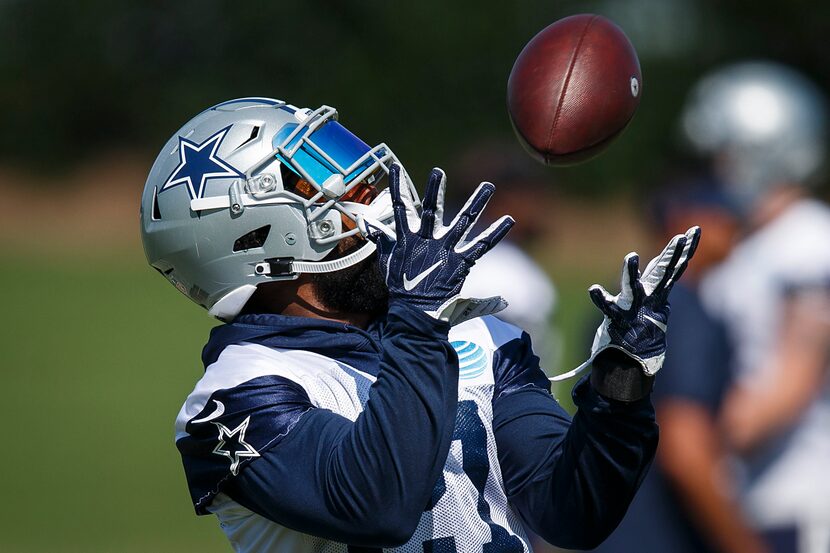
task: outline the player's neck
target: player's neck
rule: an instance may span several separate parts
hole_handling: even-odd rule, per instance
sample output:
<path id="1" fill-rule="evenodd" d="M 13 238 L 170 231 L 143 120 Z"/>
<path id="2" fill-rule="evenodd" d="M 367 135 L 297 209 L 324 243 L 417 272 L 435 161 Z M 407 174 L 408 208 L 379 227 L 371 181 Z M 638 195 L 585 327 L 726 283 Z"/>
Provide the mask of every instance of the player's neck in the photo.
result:
<path id="1" fill-rule="evenodd" d="M 302 295 L 298 295 L 294 300 L 286 304 L 281 314 L 286 315 L 322 319 L 349 324 L 363 329 L 367 328 L 371 318 L 370 314 L 362 313 L 349 313 L 334 311 L 324 306 L 313 293 L 308 296 Z"/>
<path id="2" fill-rule="evenodd" d="M 286 281 L 258 287 L 255 293 L 244 308 L 243 313 L 272 313 L 284 315 L 328 320 L 348 324 L 365 329 L 373 317 L 366 313 L 346 313 L 330 309 L 321 302 L 315 292 L 314 284 L 305 275 L 293 281 Z"/>

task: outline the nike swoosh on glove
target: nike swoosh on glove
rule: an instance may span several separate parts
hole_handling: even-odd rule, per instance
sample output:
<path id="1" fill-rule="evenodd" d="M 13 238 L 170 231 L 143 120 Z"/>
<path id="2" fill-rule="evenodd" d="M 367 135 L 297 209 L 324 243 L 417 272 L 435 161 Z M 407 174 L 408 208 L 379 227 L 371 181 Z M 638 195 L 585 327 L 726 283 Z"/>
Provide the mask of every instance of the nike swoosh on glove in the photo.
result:
<path id="1" fill-rule="evenodd" d="M 674 236 L 661 254 L 651 260 L 641 276 L 639 272 L 639 256 L 633 252 L 625 257 L 622 273 L 620 294 L 612 296 L 601 285 L 590 286 L 589 293 L 593 302 L 605 316 L 603 322 L 597 330 L 591 350 L 591 360 L 608 347 L 621 350 L 639 362 L 647 375 L 653 375 L 662 367 L 666 349 L 666 333 L 670 309 L 668 297 L 672 287 L 685 270 L 697 247 L 700 237 L 700 227 L 691 227 L 685 234 Z"/>
<path id="2" fill-rule="evenodd" d="M 470 318 L 502 309 L 507 305 L 502 298 L 469 299 L 460 297 L 459 293 L 472 265 L 504 237 L 514 224 L 512 217 L 503 216 L 472 240 L 465 240 L 495 190 L 495 185 L 486 182 L 481 184 L 450 224 L 445 226 L 443 220 L 446 176 L 439 167 L 432 170 L 422 202 L 422 214 L 418 215 L 413 196 L 408 186 L 402 186 L 402 168 L 397 163 L 391 167 L 389 176 L 395 227 L 394 231 L 376 220 L 360 219 L 360 226 L 365 235 L 376 244 L 380 266 L 385 273 L 391 301 L 404 301 L 435 318 L 456 324 Z"/>

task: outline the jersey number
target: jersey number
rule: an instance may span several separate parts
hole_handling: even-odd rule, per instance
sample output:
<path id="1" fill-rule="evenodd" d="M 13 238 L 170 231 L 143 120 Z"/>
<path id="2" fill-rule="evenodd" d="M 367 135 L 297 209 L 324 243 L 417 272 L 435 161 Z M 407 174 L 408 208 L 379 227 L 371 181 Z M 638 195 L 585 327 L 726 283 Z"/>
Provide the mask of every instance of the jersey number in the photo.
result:
<path id="1" fill-rule="evenodd" d="M 460 440 L 462 448 L 462 467 L 465 474 L 477 491 L 477 509 L 479 518 L 491 528 L 491 541 L 483 545 L 482 553 L 522 553 L 524 549 L 522 542 L 515 536 L 508 533 L 506 529 L 492 522 L 489 505 L 484 498 L 484 490 L 490 468 L 487 446 L 487 436 L 484 424 L 479 415 L 476 403 L 471 400 L 465 400 L 458 403 L 456 421 L 452 441 Z M 423 553 L 458 553 L 454 537 L 444 537 L 423 541 Z M 437 482 L 426 510 L 431 511 L 446 492 L 447 484 L 443 473 Z M 380 553 L 382 549 L 349 546 L 348 553 Z"/>
<path id="2" fill-rule="evenodd" d="M 490 470 L 490 466 L 487 448 L 487 436 L 484 424 L 479 415 L 476 403 L 471 400 L 465 400 L 458 403 L 456 421 L 452 440 L 460 440 L 462 448 L 462 467 L 465 474 L 477 491 L 477 509 L 479 518 L 488 525 L 491 531 L 491 541 L 483 545 L 483 553 L 522 553 L 525 549 L 520 539 L 508 533 L 506 529 L 494 523 L 491 517 L 490 507 L 484 497 L 484 490 Z M 455 540 L 450 537 L 433 539 L 423 542 L 424 553 L 457 553 Z M 435 488 L 427 511 L 432 510 L 446 491 L 446 481 L 443 473 Z"/>

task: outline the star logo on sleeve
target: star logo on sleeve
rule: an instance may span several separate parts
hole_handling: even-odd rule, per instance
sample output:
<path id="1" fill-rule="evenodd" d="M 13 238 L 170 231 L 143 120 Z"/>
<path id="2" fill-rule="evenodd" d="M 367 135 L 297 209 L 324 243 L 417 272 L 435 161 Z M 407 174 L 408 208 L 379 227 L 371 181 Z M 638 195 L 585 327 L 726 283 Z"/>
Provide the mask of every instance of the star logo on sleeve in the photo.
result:
<path id="1" fill-rule="evenodd" d="M 238 475 L 239 465 L 242 459 L 260 457 L 260 455 L 250 444 L 245 441 L 245 433 L 248 427 L 250 420 L 250 415 L 238 426 L 231 430 L 221 423 L 213 421 L 213 423 L 219 430 L 219 442 L 212 453 L 226 457 L 231 460 L 230 470 L 234 476 Z"/>
<path id="2" fill-rule="evenodd" d="M 230 128 L 230 126 L 217 132 L 199 144 L 179 136 L 179 164 L 173 171 L 161 189 L 162 191 L 180 184 L 185 184 L 192 199 L 202 198 L 207 180 L 214 178 L 238 177 L 244 178 L 244 174 L 216 155 L 223 140 Z"/>

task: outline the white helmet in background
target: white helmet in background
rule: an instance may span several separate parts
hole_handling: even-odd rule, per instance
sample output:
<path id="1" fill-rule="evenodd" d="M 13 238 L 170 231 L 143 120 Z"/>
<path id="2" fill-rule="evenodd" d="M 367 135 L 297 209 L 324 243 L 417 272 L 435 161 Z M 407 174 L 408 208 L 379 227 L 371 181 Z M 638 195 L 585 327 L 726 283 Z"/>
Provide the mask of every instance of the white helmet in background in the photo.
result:
<path id="1" fill-rule="evenodd" d="M 141 207 L 141 233 L 147 261 L 180 291 L 219 319 L 229 320 L 237 315 L 260 283 L 298 278 L 298 274 L 332 272 L 354 265 L 373 254 L 374 244 L 368 241 L 348 255 L 336 257 L 335 248 L 342 239 L 359 233 L 356 222 L 363 213 L 385 222 L 393 217 L 385 178 L 397 158 L 384 143 L 371 148 L 337 122 L 337 111 L 327 105 L 312 111 L 267 98 L 243 98 L 216 105 L 187 122 L 164 146 L 152 167 L 143 192 Z M 404 171 L 404 178 L 417 199 L 414 187 Z"/>
<path id="2" fill-rule="evenodd" d="M 826 110 L 823 95 L 815 85 L 793 69 L 776 63 L 756 61 L 740 63 L 720 68 L 702 78 L 689 95 L 682 116 L 682 132 L 697 152 L 711 159 L 715 171 L 742 205 L 749 208 L 768 188 L 788 184 L 808 184 L 821 167 L 825 152 Z"/>

